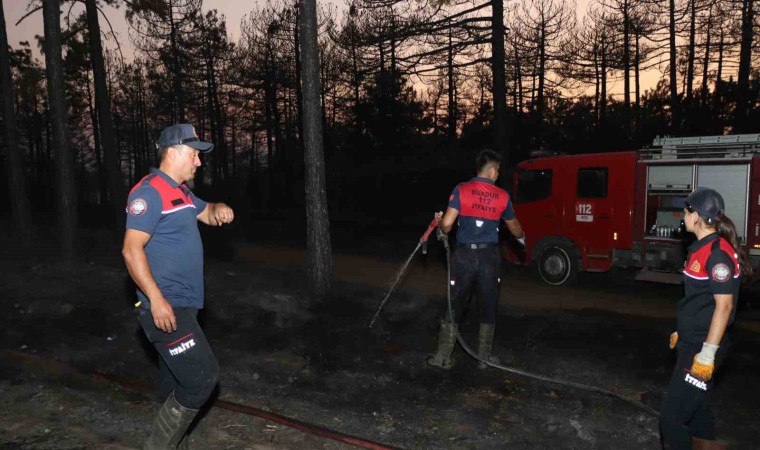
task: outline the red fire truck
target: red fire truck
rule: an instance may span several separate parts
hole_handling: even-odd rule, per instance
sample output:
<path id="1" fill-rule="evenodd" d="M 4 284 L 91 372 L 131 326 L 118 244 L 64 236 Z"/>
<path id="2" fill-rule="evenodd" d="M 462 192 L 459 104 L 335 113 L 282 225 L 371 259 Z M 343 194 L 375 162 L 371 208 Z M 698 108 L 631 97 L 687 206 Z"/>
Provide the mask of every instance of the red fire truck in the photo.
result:
<path id="1" fill-rule="evenodd" d="M 593 154 L 547 156 L 522 161 L 517 167 L 513 200 L 515 211 L 528 236 L 528 246 L 522 251 L 509 245 L 504 256 L 514 263 L 534 264 L 540 277 L 548 284 L 561 285 L 572 281 L 580 271 L 603 272 L 614 266 L 641 268 L 636 279 L 662 282 L 679 283 L 687 248 L 694 237 L 682 228 L 683 201 L 692 190 L 700 186 L 708 186 L 721 193 L 726 203 L 725 213 L 734 221 L 742 243 L 746 247 L 755 266 L 760 263 L 760 134 L 680 138 L 656 138 L 651 147 L 639 151 Z"/>

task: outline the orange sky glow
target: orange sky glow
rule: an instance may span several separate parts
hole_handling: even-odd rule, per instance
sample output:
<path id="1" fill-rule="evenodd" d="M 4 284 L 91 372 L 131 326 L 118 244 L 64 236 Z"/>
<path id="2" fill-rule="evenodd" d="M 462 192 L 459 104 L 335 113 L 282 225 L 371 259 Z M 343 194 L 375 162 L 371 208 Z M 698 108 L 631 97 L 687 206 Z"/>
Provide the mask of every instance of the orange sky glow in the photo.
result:
<path id="1" fill-rule="evenodd" d="M 37 58 L 42 59 L 36 48 L 35 35 L 42 35 L 42 15 L 40 10 L 26 18 L 21 24 L 16 25 L 17 21 L 27 13 L 28 0 L 0 0 L 4 2 L 6 24 L 11 48 L 17 48 L 20 41 L 29 41 L 34 49 Z M 204 0 L 204 10 L 216 9 L 226 17 L 228 33 L 232 41 L 237 41 L 240 36 L 240 20 L 253 9 L 253 5 L 262 4 L 261 0 L 252 1 Z M 118 39 L 125 57 L 131 60 L 132 54 L 129 42 L 128 25 L 125 19 L 123 10 L 107 6 L 103 9 Z M 642 73 L 641 88 L 642 92 L 652 88 L 663 75 L 660 71 L 655 69 Z M 611 82 L 607 91 L 614 96 L 622 96 L 622 81 Z M 578 0 L 576 8 L 579 22 L 587 8 L 589 0 Z M 70 10 L 68 4 L 63 10 L 64 15 L 71 13 L 72 17 L 83 11 L 83 4 L 77 3 Z M 109 48 L 116 48 L 114 39 L 104 44 Z M 108 31 L 108 24 L 105 20 L 100 22 L 104 32 Z M 425 89 L 421 83 L 416 83 L 415 87 L 419 92 Z M 594 94 L 587 90 L 584 94 Z M 340 3 L 330 2 L 339 5 Z"/>

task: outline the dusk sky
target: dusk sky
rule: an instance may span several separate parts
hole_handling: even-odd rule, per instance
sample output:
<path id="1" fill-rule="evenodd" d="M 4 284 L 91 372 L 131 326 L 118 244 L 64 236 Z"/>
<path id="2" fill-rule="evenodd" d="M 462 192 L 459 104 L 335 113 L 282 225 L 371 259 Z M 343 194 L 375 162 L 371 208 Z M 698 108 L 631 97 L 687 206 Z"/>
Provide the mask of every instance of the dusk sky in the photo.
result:
<path id="1" fill-rule="evenodd" d="M 23 21 L 20 25 L 16 26 L 16 22 L 27 13 L 28 0 L 2 0 L 4 5 L 6 25 L 8 29 L 9 43 L 14 48 L 18 46 L 18 42 L 26 40 L 33 44 L 35 35 L 43 34 L 42 23 L 42 12 L 38 11 Z M 233 40 L 237 40 L 239 36 L 239 24 L 242 17 L 253 9 L 253 5 L 259 3 L 258 1 L 214 0 L 204 0 L 204 10 L 216 9 L 227 17 L 228 30 Z M 117 9 L 105 6 L 104 10 L 115 31 L 119 36 L 121 46 L 129 46 L 128 37 L 128 25 L 124 16 L 124 8 Z M 78 2 L 72 10 L 72 16 L 84 10 L 84 5 Z M 62 10 L 64 15 L 68 13 L 70 7 L 66 5 Z M 107 31 L 107 24 L 101 19 L 101 27 Z"/>
<path id="2" fill-rule="evenodd" d="M 16 22 L 27 13 L 28 0 L 0 0 L 4 2 L 5 16 L 10 46 L 16 49 L 21 41 L 29 41 L 35 50 L 35 54 L 38 58 L 43 59 L 37 50 L 34 36 L 43 34 L 42 25 L 42 11 L 37 11 L 16 27 Z M 216 9 L 226 17 L 228 33 L 233 41 L 237 41 L 240 36 L 240 20 L 256 6 L 263 2 L 259 0 L 248 1 L 232 0 L 204 0 L 204 10 Z M 110 7 L 103 8 L 118 37 L 126 58 L 131 60 L 131 55 L 128 31 L 128 25 L 124 16 L 124 8 L 118 9 Z M 642 74 L 642 91 L 651 88 L 662 75 L 659 71 L 655 70 Z M 588 4 L 588 0 L 577 0 L 578 21 L 580 22 Z M 622 87 L 622 82 L 608 87 L 608 91 L 617 95 Z M 75 15 L 84 9 L 84 4 L 78 3 L 71 10 L 71 14 Z M 108 24 L 101 18 L 101 26 L 104 31 L 108 31 Z M 344 2 L 325 2 L 317 0 L 319 4 L 332 3 L 340 6 Z M 106 44 L 108 48 L 116 48 L 112 40 Z M 63 15 L 70 13 L 68 4 L 63 10 Z"/>

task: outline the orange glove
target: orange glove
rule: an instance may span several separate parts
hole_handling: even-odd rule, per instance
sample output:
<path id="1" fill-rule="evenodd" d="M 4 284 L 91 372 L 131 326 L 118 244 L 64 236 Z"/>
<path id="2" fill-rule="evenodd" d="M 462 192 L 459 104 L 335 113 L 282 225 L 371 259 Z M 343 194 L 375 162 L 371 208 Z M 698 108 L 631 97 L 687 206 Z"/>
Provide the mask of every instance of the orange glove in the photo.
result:
<path id="1" fill-rule="evenodd" d="M 703 344 L 702 351 L 696 355 L 695 355 L 692 366 L 690 371 L 691 375 L 703 381 L 710 381 L 713 375 L 715 354 L 720 346 L 705 342 Z"/>
<path id="2" fill-rule="evenodd" d="M 678 341 L 678 331 L 674 332 L 670 335 L 669 343 L 669 347 L 671 350 L 675 348 Z"/>
<path id="3" fill-rule="evenodd" d="M 706 364 L 701 364 L 698 360 L 698 356 L 695 356 L 692 366 L 690 370 L 691 375 L 703 381 L 709 381 L 712 377 L 714 369 L 714 363 Z"/>

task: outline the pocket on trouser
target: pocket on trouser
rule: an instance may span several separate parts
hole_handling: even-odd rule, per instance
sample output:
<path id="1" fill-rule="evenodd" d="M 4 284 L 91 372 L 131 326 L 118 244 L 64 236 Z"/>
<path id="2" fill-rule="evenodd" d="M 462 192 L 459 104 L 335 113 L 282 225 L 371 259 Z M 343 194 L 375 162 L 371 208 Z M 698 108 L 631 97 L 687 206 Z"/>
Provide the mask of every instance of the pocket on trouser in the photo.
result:
<path id="1" fill-rule="evenodd" d="M 156 332 L 151 331 L 149 338 L 176 380 L 177 388 L 175 395 L 178 401 L 184 406 L 196 409 L 204 404 L 218 381 L 218 365 L 203 331 L 197 323 L 196 311 L 191 309 L 187 310 L 176 308 L 177 329 L 174 333 L 166 334 L 159 330 L 151 323 Z"/>
<path id="2" fill-rule="evenodd" d="M 480 269 L 482 282 L 498 286 L 500 282 L 500 267 L 501 259 L 498 247 L 493 247 L 484 252 L 480 261 L 481 266 Z"/>

